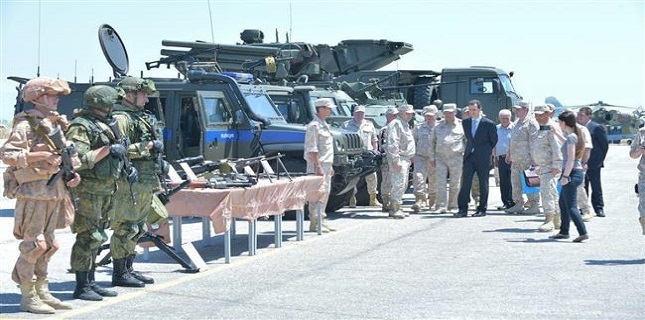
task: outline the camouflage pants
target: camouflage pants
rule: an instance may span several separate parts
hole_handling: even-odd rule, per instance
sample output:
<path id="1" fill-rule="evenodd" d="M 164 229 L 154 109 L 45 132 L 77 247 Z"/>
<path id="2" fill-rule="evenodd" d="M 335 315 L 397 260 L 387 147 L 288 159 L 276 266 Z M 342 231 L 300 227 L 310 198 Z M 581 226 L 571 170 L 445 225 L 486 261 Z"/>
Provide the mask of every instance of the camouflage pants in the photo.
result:
<path id="1" fill-rule="evenodd" d="M 59 244 L 55 237 L 55 230 L 59 215 L 64 204 L 64 200 L 55 200 L 47 201 L 17 198 L 16 203 L 14 217 L 14 236 L 18 239 L 22 240 L 19 245 L 20 254 L 14 267 L 12 274 L 12 280 L 19 284 L 33 279 L 34 275 L 39 279 L 46 279 L 48 274 L 48 265 L 53 255 L 59 248 Z"/>
<path id="2" fill-rule="evenodd" d="M 557 211 L 559 211 L 558 200 L 558 194 L 557 187 L 558 181 L 556 177 L 548 170 L 540 173 L 540 189 L 539 194 L 541 198 L 544 214 L 553 214 Z"/>
<path id="3" fill-rule="evenodd" d="M 513 201 L 518 205 L 524 205 L 523 191 L 522 184 L 523 174 L 523 170 L 529 168 L 531 162 L 521 161 L 517 161 L 513 160 L 511 164 L 511 173 L 512 195 Z M 528 202 L 539 204 L 539 193 L 534 193 L 532 194 L 527 194 Z"/>
<path id="4" fill-rule="evenodd" d="M 458 208 L 458 197 L 463 169 L 463 156 L 459 155 L 454 155 L 456 156 L 445 158 L 436 158 L 436 179 L 438 188 L 437 199 L 437 207 L 443 208 L 454 209 Z M 448 176 L 450 176 L 450 181 L 448 181 Z M 449 190 L 447 186 L 449 182 Z"/>
<path id="5" fill-rule="evenodd" d="M 584 182 L 582 185 L 578 186 L 577 191 L 577 200 L 578 206 L 581 211 L 581 214 L 591 214 L 593 211 L 591 202 L 584 188 Z"/>
<path id="6" fill-rule="evenodd" d="M 332 173 L 333 165 L 330 163 L 321 163 L 323 171 L 323 183 L 320 188 L 326 195 L 323 202 L 319 202 L 309 203 L 309 214 L 310 220 L 317 220 L 317 211 L 321 209 L 322 217 L 326 217 L 325 209 L 328 201 L 329 195 L 331 188 Z"/>
<path id="7" fill-rule="evenodd" d="M 413 159 L 414 166 L 413 181 L 414 191 L 415 195 L 427 195 L 431 198 L 436 197 L 437 192 L 436 173 L 436 169 L 432 167 L 428 158 L 419 156 L 415 156 Z"/>
<path id="8" fill-rule="evenodd" d="M 407 188 L 408 184 L 408 180 L 409 168 L 411 163 L 410 159 L 399 158 L 401 159 L 396 163 L 393 161 L 389 160 L 390 170 L 390 177 L 392 186 L 390 194 L 390 199 L 391 203 L 402 204 L 402 198 Z M 402 166 L 397 171 L 396 165 Z"/>
<path id="9" fill-rule="evenodd" d="M 378 181 L 376 172 L 371 173 L 365 176 L 366 186 L 366 187 L 368 194 L 376 194 L 378 193 L 377 188 L 377 181 Z M 355 187 L 352 192 L 355 196 L 357 192 L 357 188 Z"/>
<path id="10" fill-rule="evenodd" d="M 389 196 L 391 192 L 392 185 L 391 183 L 389 165 L 385 158 L 384 160 L 386 161 L 383 161 L 380 168 L 381 170 L 381 175 L 382 179 L 381 184 L 381 195 L 384 196 Z"/>
<path id="11" fill-rule="evenodd" d="M 639 173 L 638 184 L 638 189 L 639 191 L 638 195 L 639 201 L 638 209 L 640 216 L 640 217 L 645 218 L 645 173 Z"/>
<path id="12" fill-rule="evenodd" d="M 135 248 L 140 237 L 147 231 L 146 220 L 152 209 L 153 186 L 143 183 L 135 183 L 132 190 L 135 193 L 136 205 L 132 203 L 129 185 L 124 181 L 119 181 L 116 191 L 113 198 L 114 205 L 110 215 L 112 234 L 110 241 L 110 250 L 114 259 L 121 259 L 136 254 Z"/>
<path id="13" fill-rule="evenodd" d="M 80 193 L 78 205 L 73 223 L 71 227 L 73 233 L 76 233 L 76 240 L 72 248 L 70 262 L 72 271 L 88 271 L 94 268 L 94 264 L 99 247 L 108 240 L 105 230 L 108 226 L 108 213 L 111 209 L 113 205 L 112 196 L 97 195 L 86 193 Z"/>

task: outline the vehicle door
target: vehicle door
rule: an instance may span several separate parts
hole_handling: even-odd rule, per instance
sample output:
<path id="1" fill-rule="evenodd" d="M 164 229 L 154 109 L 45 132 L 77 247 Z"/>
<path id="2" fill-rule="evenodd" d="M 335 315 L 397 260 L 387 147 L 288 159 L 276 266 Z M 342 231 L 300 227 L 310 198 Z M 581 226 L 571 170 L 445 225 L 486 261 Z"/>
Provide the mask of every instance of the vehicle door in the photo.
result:
<path id="1" fill-rule="evenodd" d="M 236 157 L 239 137 L 239 134 L 234 123 L 233 110 L 230 100 L 223 91 L 197 91 L 198 113 L 201 118 L 204 129 L 201 135 L 201 147 L 204 158 L 210 160 L 216 160 Z"/>

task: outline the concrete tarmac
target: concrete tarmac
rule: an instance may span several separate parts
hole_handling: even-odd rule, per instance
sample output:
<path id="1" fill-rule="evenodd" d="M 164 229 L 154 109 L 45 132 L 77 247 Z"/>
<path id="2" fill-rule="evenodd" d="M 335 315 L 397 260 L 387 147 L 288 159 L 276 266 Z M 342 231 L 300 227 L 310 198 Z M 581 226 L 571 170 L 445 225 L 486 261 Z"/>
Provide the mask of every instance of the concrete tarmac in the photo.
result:
<path id="1" fill-rule="evenodd" d="M 73 300 L 74 275 L 67 272 L 74 236 L 67 228 L 56 233 L 63 247 L 53 258 L 50 269 L 50 287 L 55 295 L 74 304 L 74 310 L 58 312 L 54 315 L 34 315 L 19 311 L 20 291 L 11 280 L 10 274 L 18 252 L 18 241 L 13 238 L 13 200 L 0 200 L 0 297 L 0 319 L 38 319 L 47 318 L 70 319 L 267 319 L 645 319 L 645 236 L 641 235 L 637 210 L 638 201 L 633 189 L 637 179 L 637 161 L 628 158 L 628 147 L 611 145 L 603 173 L 603 180 L 606 218 L 595 218 L 586 224 L 591 238 L 583 243 L 572 243 L 571 239 L 558 241 L 547 239 L 550 234 L 536 231 L 544 218 L 540 215 L 510 215 L 494 210 L 500 204 L 499 191 L 492 180 L 487 217 L 457 219 L 448 214 L 438 215 L 426 213 L 395 221 L 374 208 L 345 209 L 330 215 L 330 223 L 339 231 L 321 236 L 307 232 L 303 242 L 295 242 L 295 221 L 284 221 L 283 247 L 275 248 L 273 242 L 273 221 L 259 221 L 258 255 L 248 256 L 246 222 L 238 222 L 237 236 L 233 238 L 233 256 L 230 264 L 224 264 L 222 235 L 201 241 L 201 219 L 187 218 L 183 220 L 184 241 L 192 241 L 207 264 L 207 269 L 195 274 L 182 273 L 182 267 L 156 249 L 150 251 L 147 262 L 139 255 L 134 266 L 157 280 L 143 289 L 115 288 L 120 296 L 97 302 Z M 110 265 L 98 269 L 97 279 L 101 285 L 110 286 Z M 409 192 L 405 197 L 407 209 L 414 199 Z M 574 239 L 577 235 L 573 225 L 570 233 Z"/>

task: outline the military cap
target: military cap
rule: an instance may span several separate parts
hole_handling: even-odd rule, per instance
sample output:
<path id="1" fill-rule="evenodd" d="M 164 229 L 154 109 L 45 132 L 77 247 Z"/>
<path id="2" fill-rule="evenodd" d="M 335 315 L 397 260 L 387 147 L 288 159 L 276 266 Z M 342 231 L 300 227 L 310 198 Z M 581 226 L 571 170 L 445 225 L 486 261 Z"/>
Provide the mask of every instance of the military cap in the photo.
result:
<path id="1" fill-rule="evenodd" d="M 430 105 L 423 108 L 423 114 L 424 116 L 429 114 L 435 116 L 438 111 L 437 107 L 434 105 Z"/>
<path id="2" fill-rule="evenodd" d="M 456 104 L 452 103 L 446 103 L 448 104 L 444 104 L 443 108 L 443 112 L 456 112 L 457 108 Z"/>
<path id="3" fill-rule="evenodd" d="M 334 104 L 331 99 L 327 98 L 320 98 L 315 101 L 315 106 L 316 108 L 320 107 L 335 108 L 338 106 L 334 105 Z"/>
<path id="4" fill-rule="evenodd" d="M 363 105 L 358 105 L 354 107 L 354 112 L 365 112 L 365 106 Z"/>
<path id="5" fill-rule="evenodd" d="M 550 112 L 550 108 L 546 105 L 538 105 L 534 107 L 534 113 L 537 114 L 542 114 L 546 112 Z"/>
<path id="6" fill-rule="evenodd" d="M 388 108 L 385 114 L 388 115 L 395 115 L 399 113 L 398 109 L 393 107 L 389 107 L 391 108 Z"/>
<path id="7" fill-rule="evenodd" d="M 526 102 L 522 101 L 519 101 L 515 106 L 514 104 L 514 108 L 523 108 L 527 109 L 531 106 Z"/>
<path id="8" fill-rule="evenodd" d="M 408 104 L 405 104 L 398 107 L 398 111 L 402 113 L 404 112 L 407 113 L 415 113 L 413 106 Z"/>

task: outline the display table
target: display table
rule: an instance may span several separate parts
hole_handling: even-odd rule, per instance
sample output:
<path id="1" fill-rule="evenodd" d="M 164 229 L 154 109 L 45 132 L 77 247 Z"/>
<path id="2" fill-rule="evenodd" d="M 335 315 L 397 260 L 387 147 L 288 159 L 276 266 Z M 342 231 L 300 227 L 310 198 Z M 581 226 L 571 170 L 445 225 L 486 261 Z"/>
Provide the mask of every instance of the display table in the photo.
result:
<path id="1" fill-rule="evenodd" d="M 275 239 L 276 247 L 280 247 L 282 239 L 281 223 L 284 212 L 288 210 L 297 210 L 296 230 L 298 242 L 303 239 L 304 231 L 304 206 L 307 201 L 323 201 L 325 194 L 319 190 L 323 180 L 322 176 L 304 176 L 294 178 L 290 181 L 286 176 L 279 179 L 260 179 L 256 185 L 246 188 L 213 189 L 205 188 L 194 189 L 190 188 L 183 189 L 176 193 L 166 205 L 169 214 L 173 219 L 173 244 L 177 250 L 181 243 L 181 217 L 204 217 L 203 238 L 210 239 L 210 227 L 206 224 L 209 219 L 216 234 L 224 233 L 225 239 L 225 262 L 229 264 L 231 250 L 230 243 L 231 235 L 234 231 L 235 219 L 247 220 L 249 224 L 249 254 L 254 256 L 257 246 L 257 239 L 256 222 L 258 218 L 274 216 L 275 224 Z"/>

